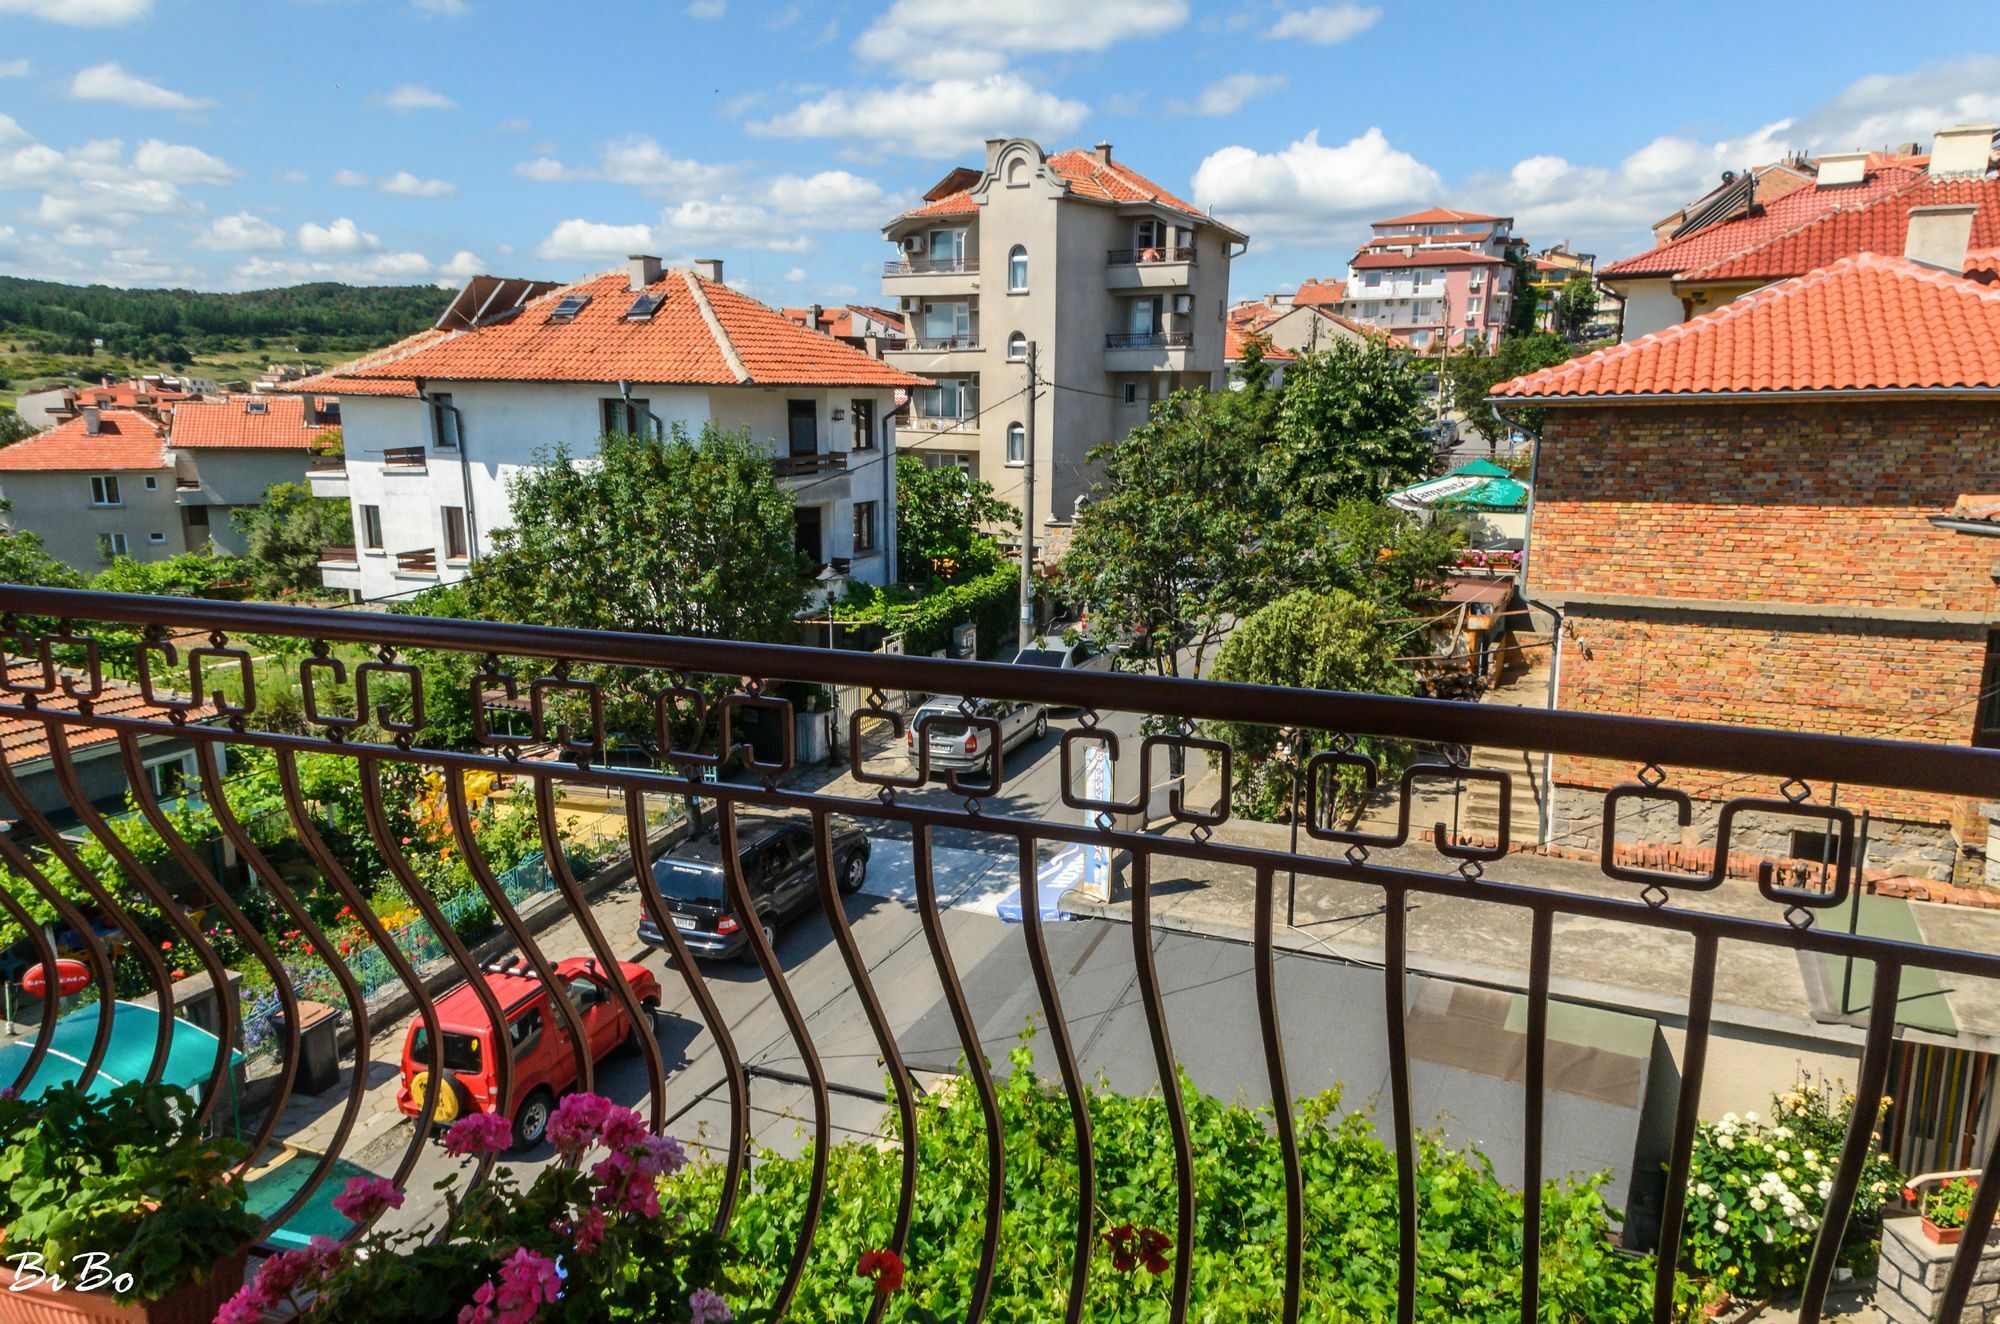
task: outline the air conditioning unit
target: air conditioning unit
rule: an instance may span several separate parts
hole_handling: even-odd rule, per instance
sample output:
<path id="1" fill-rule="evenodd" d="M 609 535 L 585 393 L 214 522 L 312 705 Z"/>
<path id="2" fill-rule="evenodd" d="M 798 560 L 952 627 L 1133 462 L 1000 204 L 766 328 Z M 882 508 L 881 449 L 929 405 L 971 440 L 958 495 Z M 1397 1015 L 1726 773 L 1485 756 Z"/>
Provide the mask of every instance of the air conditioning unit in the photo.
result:
<path id="1" fill-rule="evenodd" d="M 910 235 L 903 240 L 903 248 L 905 252 L 916 253 L 922 251 L 924 242 L 921 235 Z"/>
<path id="2" fill-rule="evenodd" d="M 1194 304 L 1193 296 L 1188 294 L 1175 295 L 1174 310 L 1177 314 L 1192 314 Z"/>

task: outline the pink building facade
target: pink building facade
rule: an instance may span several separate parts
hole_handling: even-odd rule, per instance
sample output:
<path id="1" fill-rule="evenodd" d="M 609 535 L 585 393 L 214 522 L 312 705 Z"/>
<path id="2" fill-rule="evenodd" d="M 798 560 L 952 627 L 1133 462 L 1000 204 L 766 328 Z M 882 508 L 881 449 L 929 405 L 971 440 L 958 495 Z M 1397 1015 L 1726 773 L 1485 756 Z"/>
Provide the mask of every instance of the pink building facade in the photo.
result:
<path id="1" fill-rule="evenodd" d="M 1509 252 L 1525 244 L 1511 233 L 1512 219 L 1442 208 L 1372 222 L 1372 239 L 1351 259 L 1340 312 L 1348 318 L 1382 329 L 1418 351 L 1472 344 L 1491 350 L 1503 333 L 1516 292 Z"/>

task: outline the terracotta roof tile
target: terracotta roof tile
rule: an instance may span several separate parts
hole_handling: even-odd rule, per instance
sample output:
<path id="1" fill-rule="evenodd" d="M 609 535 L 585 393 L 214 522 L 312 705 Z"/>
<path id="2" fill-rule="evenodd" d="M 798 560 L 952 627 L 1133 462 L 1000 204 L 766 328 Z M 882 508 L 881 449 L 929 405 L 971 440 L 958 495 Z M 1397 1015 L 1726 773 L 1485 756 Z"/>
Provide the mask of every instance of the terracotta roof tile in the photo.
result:
<path id="1" fill-rule="evenodd" d="M 1658 245 L 1644 253 L 1598 268 L 1598 277 L 1672 276 L 1705 267 L 1753 248 L 1838 208 L 1856 207 L 1915 185 L 1924 177 L 1920 171 L 1906 166 L 1890 166 L 1870 172 L 1861 183 L 1821 188 L 1817 184 L 1795 189 L 1744 215 Z"/>
<path id="2" fill-rule="evenodd" d="M 1820 270 L 1757 291 L 1710 313 L 1656 333 L 1504 383 L 1493 394 L 1511 400 L 1613 399 L 1631 396 L 1745 394 L 1833 390 L 2000 389 L 2000 290 L 1903 259 L 1862 253 Z"/>
<path id="3" fill-rule="evenodd" d="M 1357 269 L 1380 269 L 1410 267 L 1425 267 L 1506 265 L 1503 259 L 1471 250 L 1419 248 L 1413 253 L 1389 252 L 1362 252 L 1353 257 L 1350 265 Z"/>
<path id="4" fill-rule="evenodd" d="M 1402 216 L 1370 222 L 1374 226 L 1405 224 L 1422 224 L 1468 222 L 1493 222 L 1507 218 L 1440 207 L 1435 207 Z"/>
<path id="5" fill-rule="evenodd" d="M 24 765 L 50 756 L 49 727 L 34 719 L 0 715 L 0 756 L 18 771 Z M 102 680 L 103 692 L 94 700 L 90 711 L 96 716 L 167 720 L 170 711 L 147 701 L 136 684 L 107 677 Z M 100 727 L 63 726 L 67 748 L 72 752 L 115 742 L 118 732 Z M 9 668 L 10 680 L 24 686 L 39 687 L 45 679 L 38 665 L 18 663 Z M 59 689 L 54 694 L 40 697 L 37 706 L 67 712 L 76 711 L 76 701 Z"/>
<path id="6" fill-rule="evenodd" d="M 1178 196 L 1123 163 L 1100 161 L 1092 149 L 1070 149 L 1047 156 L 1047 166 L 1068 185 L 1072 196 L 1112 204 L 1150 202 L 1214 224 L 1221 224 L 1195 205 Z M 949 193 L 903 213 L 902 218 L 976 214 L 979 208 L 968 187 Z"/>
<path id="7" fill-rule="evenodd" d="M 1684 271 L 1679 279 L 1686 282 L 1711 281 L 1768 280 L 1802 274 L 1859 252 L 1898 253 L 1904 251 L 1909 213 L 1913 208 L 1957 204 L 1976 205 L 1969 248 L 1975 251 L 2000 247 L 2000 178 L 1924 178 L 1904 189 L 1858 206 L 1842 206 L 1717 262 Z"/>
<path id="8" fill-rule="evenodd" d="M 263 395 L 250 397 L 242 396 L 180 403 L 175 407 L 169 427 L 169 444 L 178 449 L 311 449 L 331 431 L 328 425 L 305 426 L 303 399 L 295 395 Z"/>
<path id="9" fill-rule="evenodd" d="M 21 472 L 54 471 L 96 471 L 105 472 L 167 469 L 162 425 L 147 412 L 109 407 L 100 412 L 100 432 L 95 435 L 88 434 L 86 417 L 81 414 L 0 450 L 0 471 Z"/>
<path id="10" fill-rule="evenodd" d="M 529 301 L 515 315 L 481 326 L 450 332 L 428 331 L 294 387 L 339 394 L 349 380 L 486 380 L 612 382 L 622 380 L 648 384 L 921 386 L 927 383 L 846 345 L 792 323 L 780 313 L 725 286 L 674 270 L 648 288 L 667 297 L 650 321 L 627 321 L 625 315 L 634 298 L 624 270 L 589 277 Z M 589 295 L 589 302 L 573 317 L 557 321 L 549 315 L 565 297 Z"/>
<path id="11" fill-rule="evenodd" d="M 903 213 L 905 217 L 975 215 L 979 209 L 978 203 L 973 199 L 969 190 L 961 190 L 949 194 Z"/>
<path id="12" fill-rule="evenodd" d="M 1330 279 L 1321 280 L 1308 279 L 1295 292 L 1293 299 L 1295 305 L 1315 306 L 1336 305 L 1343 301 L 1346 293 L 1346 281 Z"/>
<path id="13" fill-rule="evenodd" d="M 1237 361 L 1244 357 L 1244 346 L 1253 339 L 1262 343 L 1264 360 L 1270 362 L 1285 362 L 1296 361 L 1297 355 L 1273 344 L 1253 330 L 1237 325 L 1227 325 L 1225 329 L 1225 361 Z"/>

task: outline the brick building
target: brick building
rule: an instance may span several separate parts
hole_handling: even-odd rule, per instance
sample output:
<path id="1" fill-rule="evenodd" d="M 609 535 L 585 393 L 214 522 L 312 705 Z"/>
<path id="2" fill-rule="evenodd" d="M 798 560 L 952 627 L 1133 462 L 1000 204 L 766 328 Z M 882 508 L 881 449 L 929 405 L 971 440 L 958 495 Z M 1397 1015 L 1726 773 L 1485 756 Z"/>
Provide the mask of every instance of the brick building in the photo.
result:
<path id="1" fill-rule="evenodd" d="M 2000 680 L 2000 597 L 1994 544 L 1939 523 L 1964 494 L 2000 491 L 2000 288 L 1961 275 L 1973 206 L 1911 210 L 1905 257 L 1855 256 L 1761 290 L 1689 322 L 1502 385 L 1496 405 L 1545 407 L 1527 575 L 1528 597 L 1563 612 L 1558 701 L 1563 708 L 1964 744 L 2000 744 L 2000 703 L 1980 701 Z M 1984 868 L 1989 810 L 1967 801 L 1839 788 L 1842 807 L 1872 811 L 1869 869 L 1962 880 Z M 1556 762 L 1555 829 L 1589 836 L 1603 787 L 1630 780 L 1636 770 L 1565 758 Z M 1670 774 L 1670 783 L 1708 805 L 1686 835 L 1667 813 L 1635 831 L 1650 842 L 1710 840 L 1717 800 L 1776 791 L 1749 778 L 1698 785 Z M 1734 849 L 1779 856 L 1806 854 L 1797 831 L 1822 825 L 1773 815 L 1730 842 Z"/>

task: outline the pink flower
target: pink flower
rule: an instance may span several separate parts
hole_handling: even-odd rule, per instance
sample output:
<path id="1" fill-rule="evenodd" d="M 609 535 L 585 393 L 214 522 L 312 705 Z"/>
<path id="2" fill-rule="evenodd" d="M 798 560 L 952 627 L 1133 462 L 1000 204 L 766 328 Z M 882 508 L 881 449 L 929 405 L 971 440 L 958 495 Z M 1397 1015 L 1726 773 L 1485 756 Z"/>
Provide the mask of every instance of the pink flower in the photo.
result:
<path id="1" fill-rule="evenodd" d="M 600 1184 L 595 1196 L 599 1205 L 612 1208 L 617 1212 L 648 1218 L 658 1217 L 660 1210 L 658 1192 L 653 1176 L 633 1155 L 615 1153 L 598 1162 L 592 1169 L 592 1175 Z"/>
<path id="2" fill-rule="evenodd" d="M 721 1297 L 709 1289 L 703 1288 L 695 1291 L 687 1300 L 692 1314 L 690 1324 L 726 1324 L 734 1319 L 733 1312 Z"/>
<path id="3" fill-rule="evenodd" d="M 647 1136 L 640 1143 L 642 1169 L 649 1169 L 651 1175 L 667 1177 L 674 1175 L 686 1165 L 686 1153 L 679 1141 L 671 1137 L 659 1136 Z"/>
<path id="4" fill-rule="evenodd" d="M 214 1318 L 214 1324 L 260 1324 L 268 1312 L 277 1303 L 265 1299 L 253 1284 L 245 1286 L 225 1302 Z"/>
<path id="5" fill-rule="evenodd" d="M 614 1105 L 602 1096 L 591 1093 L 576 1093 L 563 1098 L 547 1125 L 548 1139 L 564 1157 L 575 1157 L 596 1142 Z"/>
<path id="6" fill-rule="evenodd" d="M 572 1220 L 562 1220 L 551 1226 L 554 1230 L 570 1236 L 579 1255 L 589 1255 L 602 1241 L 607 1228 L 606 1218 L 601 1210 L 593 1207 L 584 1209 Z"/>
<path id="7" fill-rule="evenodd" d="M 647 1125 L 634 1110 L 623 1108 L 610 1108 L 607 1112 L 600 1130 L 601 1143 L 607 1148 L 617 1151 L 628 1150 L 649 1138 Z"/>
<path id="8" fill-rule="evenodd" d="M 561 1276 L 552 1260 L 522 1247 L 517 1249 L 502 1265 L 499 1276 L 497 1324 L 529 1324 L 542 1305 L 555 1303 L 561 1293 Z"/>
<path id="9" fill-rule="evenodd" d="M 351 1178 L 342 1193 L 334 1198 L 332 1202 L 334 1209 L 358 1224 L 369 1224 L 386 1210 L 402 1207 L 406 1196 L 387 1178 Z"/>
<path id="10" fill-rule="evenodd" d="M 448 1154 L 455 1156 L 503 1151 L 512 1144 L 512 1125 L 506 1118 L 490 1113 L 472 1113 L 452 1125 L 445 1137 L 445 1147 Z"/>
<path id="11" fill-rule="evenodd" d="M 481 1285 L 475 1292 L 473 1303 L 461 1308 L 456 1324 L 492 1324 L 494 1317 L 492 1306 L 496 1295 L 495 1284 L 489 1280 Z"/>

